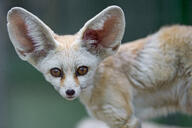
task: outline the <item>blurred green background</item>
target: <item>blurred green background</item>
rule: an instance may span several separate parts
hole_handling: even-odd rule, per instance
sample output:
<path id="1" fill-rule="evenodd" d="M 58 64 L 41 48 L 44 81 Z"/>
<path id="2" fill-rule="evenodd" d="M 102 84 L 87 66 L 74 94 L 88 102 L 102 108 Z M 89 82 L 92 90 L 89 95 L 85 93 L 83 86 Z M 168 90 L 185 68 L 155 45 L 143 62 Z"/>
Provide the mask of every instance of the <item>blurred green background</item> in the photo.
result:
<path id="1" fill-rule="evenodd" d="M 126 32 L 123 41 L 129 41 L 144 37 L 158 30 L 161 26 L 175 24 L 181 24 L 192 25 L 192 0 L 116 0 L 0 0 L 0 128 L 75 128 L 76 123 L 81 119 L 87 116 L 84 106 L 80 104 L 78 100 L 71 102 L 65 100 L 44 80 L 43 76 L 30 65 L 27 63 L 20 60 L 17 56 L 13 47 L 12 46 L 7 34 L 6 23 L 6 13 L 11 7 L 18 6 L 23 7 L 39 17 L 54 30 L 57 34 L 72 34 L 78 31 L 86 21 L 95 15 L 103 9 L 110 5 L 119 5 L 124 10 L 126 18 Z M 158 118 L 153 120 L 160 123 L 164 123 L 172 125 L 174 124 L 182 126 L 192 126 L 192 117 L 179 114 L 174 114 L 167 117 Z"/>

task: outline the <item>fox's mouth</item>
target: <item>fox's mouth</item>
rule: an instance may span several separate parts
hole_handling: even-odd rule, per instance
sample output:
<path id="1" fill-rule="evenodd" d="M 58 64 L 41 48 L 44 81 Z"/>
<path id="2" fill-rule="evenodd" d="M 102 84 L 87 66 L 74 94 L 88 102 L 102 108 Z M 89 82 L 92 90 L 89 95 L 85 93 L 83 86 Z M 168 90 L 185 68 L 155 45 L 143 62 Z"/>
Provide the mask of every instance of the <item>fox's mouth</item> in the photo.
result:
<path id="1" fill-rule="evenodd" d="M 67 98 L 71 99 L 75 97 L 73 96 L 67 96 Z"/>
<path id="2" fill-rule="evenodd" d="M 66 96 L 66 99 L 71 101 L 72 100 L 76 99 L 76 96 Z"/>

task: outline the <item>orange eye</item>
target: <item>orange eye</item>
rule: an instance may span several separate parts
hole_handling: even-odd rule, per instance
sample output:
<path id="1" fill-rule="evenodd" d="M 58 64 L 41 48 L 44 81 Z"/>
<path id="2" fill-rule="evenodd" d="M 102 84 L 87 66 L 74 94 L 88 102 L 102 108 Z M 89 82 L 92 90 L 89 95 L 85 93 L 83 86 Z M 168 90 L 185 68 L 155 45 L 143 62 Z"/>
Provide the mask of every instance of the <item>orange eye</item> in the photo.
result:
<path id="1" fill-rule="evenodd" d="M 84 66 L 81 66 L 77 69 L 76 74 L 78 76 L 85 75 L 88 71 L 88 67 Z"/>
<path id="2" fill-rule="evenodd" d="M 52 68 L 50 71 L 51 75 L 55 77 L 62 77 L 63 75 L 62 71 L 58 68 Z"/>

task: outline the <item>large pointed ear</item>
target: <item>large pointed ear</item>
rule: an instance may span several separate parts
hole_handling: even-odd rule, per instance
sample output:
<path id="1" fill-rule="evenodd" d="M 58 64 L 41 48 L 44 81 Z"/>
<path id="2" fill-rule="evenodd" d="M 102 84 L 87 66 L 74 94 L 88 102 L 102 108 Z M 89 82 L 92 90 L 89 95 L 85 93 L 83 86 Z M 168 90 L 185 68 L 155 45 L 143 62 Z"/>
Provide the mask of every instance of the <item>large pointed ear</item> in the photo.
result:
<path id="1" fill-rule="evenodd" d="M 81 35 L 80 37 L 82 41 L 81 41 L 83 46 L 84 46 L 93 54 L 95 54 L 103 58 L 110 55 L 114 54 L 118 49 L 121 43 L 121 41 L 123 37 L 125 26 L 125 21 L 124 14 L 121 8 L 117 6 L 111 6 L 105 9 L 90 20 L 88 21 L 80 31 Z"/>
<path id="2" fill-rule="evenodd" d="M 17 7 L 13 7 L 8 13 L 7 18 L 8 22 L 7 24 L 9 36 L 15 48 L 17 53 L 21 59 L 26 60 L 33 64 L 37 63 L 37 62 L 40 58 L 44 57 L 52 50 L 56 47 L 57 43 L 54 39 L 53 36 L 54 35 L 53 31 L 38 18 L 37 17 L 26 10 L 22 8 Z"/>

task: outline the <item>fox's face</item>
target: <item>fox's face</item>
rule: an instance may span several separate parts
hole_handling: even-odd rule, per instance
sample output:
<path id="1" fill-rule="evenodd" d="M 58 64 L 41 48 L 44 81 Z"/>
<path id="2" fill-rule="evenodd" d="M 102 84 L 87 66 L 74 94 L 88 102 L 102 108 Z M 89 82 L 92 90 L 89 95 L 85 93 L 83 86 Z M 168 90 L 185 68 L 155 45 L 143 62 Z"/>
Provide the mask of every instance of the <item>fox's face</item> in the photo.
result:
<path id="1" fill-rule="evenodd" d="M 62 96 L 70 100 L 71 100 L 79 96 L 81 91 L 82 90 L 87 88 L 87 86 L 92 85 L 92 84 L 94 73 L 101 59 L 87 51 L 84 47 L 78 45 L 80 44 L 79 39 L 75 39 L 78 37 L 76 36 L 64 36 L 62 37 L 58 37 L 60 38 L 64 41 L 58 48 L 51 52 L 43 59 L 38 63 L 37 67 L 39 71 L 43 73 L 47 81 L 49 81 Z M 56 39 L 58 38 L 57 36 Z"/>
<path id="2" fill-rule="evenodd" d="M 72 100 L 78 97 L 83 89 L 85 89 L 89 86 L 92 86 L 95 72 L 100 62 L 107 57 L 113 55 L 117 51 L 119 47 L 124 33 L 125 23 L 123 11 L 119 7 L 115 6 L 112 6 L 107 8 L 86 23 L 78 33 L 73 35 L 68 35 L 60 36 L 56 34 L 46 25 L 38 18 L 29 12 L 21 8 L 16 7 L 11 9 L 8 13 L 8 30 L 10 38 L 17 53 L 21 59 L 27 61 L 43 74 L 47 81 L 51 83 L 58 92 L 65 98 L 69 100 Z"/>

